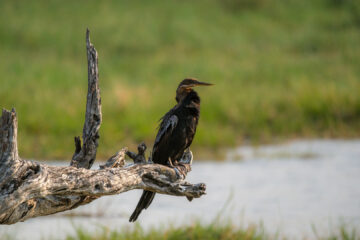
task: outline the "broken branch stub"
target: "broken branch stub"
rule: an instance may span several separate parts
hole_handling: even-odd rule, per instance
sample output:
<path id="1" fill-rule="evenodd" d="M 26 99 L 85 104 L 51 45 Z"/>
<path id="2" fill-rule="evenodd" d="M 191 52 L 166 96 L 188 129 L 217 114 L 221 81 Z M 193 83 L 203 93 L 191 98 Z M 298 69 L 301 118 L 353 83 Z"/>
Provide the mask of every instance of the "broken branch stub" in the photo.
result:
<path id="1" fill-rule="evenodd" d="M 99 85 L 98 62 L 98 55 L 96 50 L 90 41 L 90 33 L 87 28 L 86 35 L 86 46 L 87 50 L 88 70 L 88 87 L 86 109 L 85 120 L 83 128 L 83 145 L 81 148 L 81 142 L 79 137 L 75 137 L 75 152 L 72 158 L 70 165 L 79 168 L 85 168 L 90 169 L 95 160 L 98 145 L 99 133 L 100 126 L 102 121 L 101 104 L 100 90 Z"/>

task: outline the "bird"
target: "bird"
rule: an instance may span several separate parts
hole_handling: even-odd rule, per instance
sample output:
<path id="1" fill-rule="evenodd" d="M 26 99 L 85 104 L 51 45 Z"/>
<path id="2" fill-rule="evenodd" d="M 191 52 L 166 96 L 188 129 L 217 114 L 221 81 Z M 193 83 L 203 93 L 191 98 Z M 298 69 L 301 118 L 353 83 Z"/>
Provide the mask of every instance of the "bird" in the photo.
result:
<path id="1" fill-rule="evenodd" d="M 194 78 L 185 78 L 178 86 L 176 92 L 176 100 L 177 104 L 160 119 L 161 123 L 160 123 L 153 147 L 151 159 L 153 163 L 165 165 L 172 167 L 177 166 L 179 161 L 185 152 L 190 146 L 194 138 L 200 115 L 200 98 L 197 92 L 193 90 L 193 87 L 198 86 L 210 86 L 214 84 L 199 81 Z M 154 199 L 155 193 L 150 191 L 144 190 L 136 208 L 129 219 L 129 222 L 135 222 L 143 209 L 147 209 Z"/>

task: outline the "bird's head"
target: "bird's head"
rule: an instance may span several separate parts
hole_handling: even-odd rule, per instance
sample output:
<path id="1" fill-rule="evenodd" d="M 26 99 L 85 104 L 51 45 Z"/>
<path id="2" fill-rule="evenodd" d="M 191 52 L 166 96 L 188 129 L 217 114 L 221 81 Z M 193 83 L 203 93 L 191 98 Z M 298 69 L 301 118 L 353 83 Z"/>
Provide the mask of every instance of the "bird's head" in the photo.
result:
<path id="1" fill-rule="evenodd" d="M 191 78 L 187 78 L 180 82 L 180 83 L 176 91 L 176 101 L 179 102 L 187 96 L 187 94 L 191 92 L 193 87 L 198 86 L 210 86 L 214 84 L 212 84 L 198 81 L 197 79 Z"/>

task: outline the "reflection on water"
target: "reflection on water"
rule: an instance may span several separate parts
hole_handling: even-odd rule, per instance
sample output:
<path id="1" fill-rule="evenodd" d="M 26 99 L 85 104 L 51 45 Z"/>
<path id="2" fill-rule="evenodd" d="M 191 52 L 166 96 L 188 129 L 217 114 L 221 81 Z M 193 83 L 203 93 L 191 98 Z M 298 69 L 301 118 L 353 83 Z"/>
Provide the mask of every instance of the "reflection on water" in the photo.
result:
<path id="1" fill-rule="evenodd" d="M 352 141 L 344 141 L 322 140 L 320 141 L 298 141 L 281 145 L 262 146 L 256 148 L 246 146 L 230 151 L 228 155 L 229 161 L 223 162 L 208 162 L 194 163 L 192 172 L 188 176 L 188 180 L 194 183 L 203 182 L 207 184 L 207 195 L 189 202 L 183 197 L 174 197 L 157 194 L 150 208 L 140 215 L 138 222 L 145 227 L 153 226 L 159 228 L 169 224 L 178 225 L 189 223 L 195 219 L 210 223 L 222 211 L 221 218 L 226 219 L 230 217 L 235 224 L 258 223 L 262 221 L 269 232 L 279 232 L 288 236 L 312 236 L 312 225 L 315 225 L 318 233 L 326 234 L 332 231 L 331 228 L 343 223 L 360 227 L 360 140 Z M 61 237 L 74 232 L 73 225 L 82 226 L 90 231 L 98 229 L 102 226 L 120 230 L 127 226 L 133 226 L 127 221 L 141 194 L 139 190 L 125 193 L 115 196 L 103 197 L 88 205 L 80 207 L 74 210 L 46 217 L 31 219 L 25 222 L 9 226 L 0 226 L 0 234 L 7 232 L 22 240 L 31 235 L 33 239 L 48 236 Z M 75 215 L 71 219 L 65 215 Z"/>

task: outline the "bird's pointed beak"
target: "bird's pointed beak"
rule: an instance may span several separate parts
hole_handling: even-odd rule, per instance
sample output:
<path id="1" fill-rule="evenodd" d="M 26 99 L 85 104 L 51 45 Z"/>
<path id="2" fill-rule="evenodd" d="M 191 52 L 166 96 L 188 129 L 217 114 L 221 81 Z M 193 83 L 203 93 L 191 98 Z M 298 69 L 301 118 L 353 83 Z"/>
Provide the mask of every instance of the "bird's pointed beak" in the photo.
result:
<path id="1" fill-rule="evenodd" d="M 198 82 L 195 83 L 194 86 L 210 86 L 214 85 L 214 84 L 203 82 L 198 81 Z"/>
<path id="2" fill-rule="evenodd" d="M 184 79 L 180 84 L 178 88 L 179 89 L 190 89 L 197 86 L 210 86 L 214 84 L 198 81 L 197 79 L 187 78 L 188 79 Z"/>

